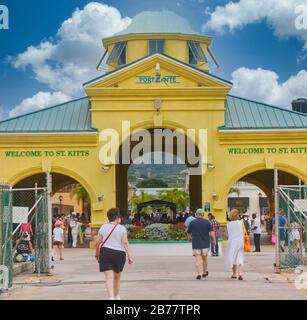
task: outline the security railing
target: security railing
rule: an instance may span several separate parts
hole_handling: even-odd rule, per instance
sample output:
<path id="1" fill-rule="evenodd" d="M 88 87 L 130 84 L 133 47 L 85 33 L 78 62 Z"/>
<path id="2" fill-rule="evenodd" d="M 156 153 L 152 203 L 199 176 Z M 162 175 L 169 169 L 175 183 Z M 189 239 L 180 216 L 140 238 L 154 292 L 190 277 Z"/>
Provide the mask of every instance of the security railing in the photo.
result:
<path id="1" fill-rule="evenodd" d="M 4 184 L 0 186 L 0 247 L 0 292 L 9 288 L 12 286 L 12 268 L 13 264 L 12 251 L 12 207 L 11 186 Z"/>
<path id="2" fill-rule="evenodd" d="M 278 187 L 279 209 L 283 211 L 286 222 L 285 226 L 279 226 L 279 238 L 277 242 L 280 265 L 280 268 L 295 268 L 300 265 L 307 265 L 307 185 L 282 185 Z"/>
<path id="3" fill-rule="evenodd" d="M 12 234 L 14 246 L 14 251 L 20 239 L 21 233 L 21 224 L 26 221 L 31 225 L 33 231 L 33 235 L 31 235 L 31 241 L 34 249 L 35 259 L 35 272 L 40 273 L 44 273 L 48 272 L 48 224 L 47 201 L 47 195 L 46 188 L 40 188 L 37 187 L 33 188 L 15 188 L 11 189 L 12 193 L 13 215 L 13 225 L 14 229 Z"/>
<path id="4" fill-rule="evenodd" d="M 13 188 L 7 184 L 0 184 L 0 292 L 12 287 L 14 258 L 17 257 L 16 249 L 22 234 L 21 227 L 23 223 L 28 223 L 33 231 L 30 235 L 34 251 L 35 260 L 34 265 L 34 271 L 38 273 L 50 273 L 51 225 L 50 192 L 51 188 L 38 188 L 36 184 L 34 188 Z"/>

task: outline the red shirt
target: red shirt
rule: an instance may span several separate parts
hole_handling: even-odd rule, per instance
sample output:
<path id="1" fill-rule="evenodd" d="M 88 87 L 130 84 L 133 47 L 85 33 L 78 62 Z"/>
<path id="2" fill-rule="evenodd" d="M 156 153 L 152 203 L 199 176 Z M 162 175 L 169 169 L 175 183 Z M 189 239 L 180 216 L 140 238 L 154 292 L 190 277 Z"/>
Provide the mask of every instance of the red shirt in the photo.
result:
<path id="1" fill-rule="evenodd" d="M 139 227 L 143 226 L 141 222 L 139 221 L 141 220 L 137 220 L 134 225 L 138 227 Z"/>
<path id="2" fill-rule="evenodd" d="M 30 234 L 31 232 L 32 234 L 32 227 L 30 223 L 23 223 L 21 226 L 21 230 L 22 232 L 26 232 Z"/>

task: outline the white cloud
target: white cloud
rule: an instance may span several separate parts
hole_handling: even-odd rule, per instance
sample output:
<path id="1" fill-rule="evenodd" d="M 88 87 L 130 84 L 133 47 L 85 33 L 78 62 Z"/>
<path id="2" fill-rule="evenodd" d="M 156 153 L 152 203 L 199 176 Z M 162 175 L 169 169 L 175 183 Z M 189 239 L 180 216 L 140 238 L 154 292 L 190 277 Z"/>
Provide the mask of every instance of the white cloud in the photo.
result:
<path id="1" fill-rule="evenodd" d="M 59 104 L 66 101 L 70 99 L 70 97 L 65 94 L 61 92 L 52 92 L 54 93 L 46 92 L 41 92 L 41 91 L 29 98 L 24 99 L 21 103 L 10 110 L 9 115 L 10 117 L 14 117 L 22 114 L 38 110 L 54 105 Z M 0 110 L 0 116 L 1 114 L 1 108 Z"/>
<path id="2" fill-rule="evenodd" d="M 278 75 L 272 71 L 259 68 L 255 69 L 250 69 L 242 67 L 232 72 L 232 77 L 233 87 L 231 93 L 244 97 L 257 100 L 266 103 L 284 107 L 290 109 L 292 100 L 301 97 L 306 98 L 307 90 L 307 70 L 300 70 L 297 74 L 292 76 L 283 83 L 278 82 Z"/>
<path id="3" fill-rule="evenodd" d="M 103 49 L 101 39 L 107 37 L 111 36 L 127 27 L 131 21 L 130 17 L 123 18 L 120 13 L 116 8 L 96 2 L 89 2 L 82 10 L 76 9 L 70 18 L 64 21 L 58 30 L 55 39 L 44 40 L 36 46 L 31 46 L 14 58 L 10 59 L 14 67 L 25 69 L 27 66 L 31 68 L 36 79 L 40 82 L 46 84 L 53 90 L 62 92 L 68 95 L 75 95 L 82 92 L 82 83 L 95 77 L 102 73 L 96 70 L 96 65 L 103 53 Z"/>
<path id="4" fill-rule="evenodd" d="M 307 4 L 307 0 L 238 0 L 235 2 L 232 1 L 222 6 L 218 6 L 211 12 L 207 8 L 206 12 L 209 16 L 209 19 L 202 29 L 206 30 L 210 29 L 222 33 L 227 31 L 232 32 L 243 27 L 248 24 L 260 22 L 264 20 L 270 26 L 277 37 L 282 38 L 295 37 L 303 43 L 302 51 L 298 56 L 299 61 L 306 59 L 307 39 L 307 34 L 306 30 L 300 30 L 295 27 L 295 21 L 298 15 L 295 11 L 296 6 Z M 278 76 L 274 71 L 261 69 L 252 69 L 241 67 L 236 70 L 232 73 L 233 81 L 233 86 L 232 93 L 245 97 L 276 105 L 282 106 L 286 108 L 291 108 L 291 100 L 301 97 L 306 97 L 307 87 L 307 70 L 302 70 L 292 76 L 284 82 L 280 82 Z"/>
<path id="5" fill-rule="evenodd" d="M 248 24 L 260 22 L 265 19 L 268 25 L 272 28 L 275 35 L 279 37 L 295 37 L 304 44 L 304 49 L 307 49 L 307 34 L 306 30 L 298 30 L 295 26 L 295 21 L 298 15 L 295 12 L 295 8 L 300 5 L 307 4 L 307 0 L 240 0 L 236 2 L 230 2 L 223 6 L 217 6 L 213 12 L 206 11 L 209 15 L 209 19 L 203 27 L 204 30 L 211 29 L 220 32 L 224 32 L 228 30 L 231 32 Z"/>

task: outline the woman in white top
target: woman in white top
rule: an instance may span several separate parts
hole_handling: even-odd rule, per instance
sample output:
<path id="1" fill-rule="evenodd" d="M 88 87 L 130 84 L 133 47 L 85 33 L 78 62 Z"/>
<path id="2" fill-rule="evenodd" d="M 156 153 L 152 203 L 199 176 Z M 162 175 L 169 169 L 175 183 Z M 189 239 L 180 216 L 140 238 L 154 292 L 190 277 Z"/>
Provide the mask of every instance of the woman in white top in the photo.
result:
<path id="1" fill-rule="evenodd" d="M 96 257 L 99 263 L 100 272 L 104 272 L 107 292 L 110 300 L 120 300 L 119 294 L 120 286 L 120 279 L 126 260 L 126 255 L 127 253 L 129 265 L 133 262 L 128 241 L 127 232 L 126 228 L 120 224 L 121 220 L 120 216 L 120 212 L 118 208 L 111 208 L 107 213 L 109 223 L 103 225 L 98 232 L 98 238 L 96 244 Z"/>
<path id="2" fill-rule="evenodd" d="M 242 274 L 242 270 L 244 262 L 244 234 L 242 222 L 240 219 L 239 211 L 235 209 L 232 209 L 229 215 L 230 222 L 228 222 L 227 226 L 228 236 L 228 240 L 226 258 L 227 268 L 232 268 L 233 273 L 231 278 L 236 279 L 243 280 Z"/>
<path id="3" fill-rule="evenodd" d="M 53 245 L 52 256 L 51 260 L 54 261 L 54 257 L 56 252 L 57 247 L 58 248 L 60 252 L 60 260 L 64 260 L 63 256 L 64 240 L 64 232 L 62 227 L 60 223 L 55 223 L 55 227 L 53 231 Z"/>
<path id="4" fill-rule="evenodd" d="M 80 223 L 78 222 L 78 218 L 75 216 L 73 216 L 69 223 L 71 228 L 72 239 L 73 239 L 72 247 L 75 248 L 77 247 L 78 229 L 79 230 Z"/>

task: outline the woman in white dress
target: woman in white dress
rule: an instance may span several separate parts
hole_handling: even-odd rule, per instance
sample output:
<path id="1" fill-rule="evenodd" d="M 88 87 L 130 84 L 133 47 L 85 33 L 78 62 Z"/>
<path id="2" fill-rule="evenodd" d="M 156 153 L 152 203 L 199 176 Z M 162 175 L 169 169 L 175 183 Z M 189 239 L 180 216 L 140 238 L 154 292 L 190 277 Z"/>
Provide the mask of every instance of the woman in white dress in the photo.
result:
<path id="1" fill-rule="evenodd" d="M 235 209 L 232 209 L 229 215 L 229 219 L 231 220 L 227 225 L 228 236 L 228 240 L 226 258 L 227 268 L 232 268 L 233 273 L 231 277 L 232 279 L 236 279 L 243 280 L 242 274 L 242 270 L 244 262 L 244 234 L 242 222 L 241 223 L 240 218 L 239 211 Z"/>
<path id="2" fill-rule="evenodd" d="M 79 229 L 80 223 L 78 222 L 78 218 L 74 216 L 72 220 L 70 222 L 71 232 L 73 241 L 72 246 L 74 248 L 78 247 L 77 246 L 78 231 Z"/>

